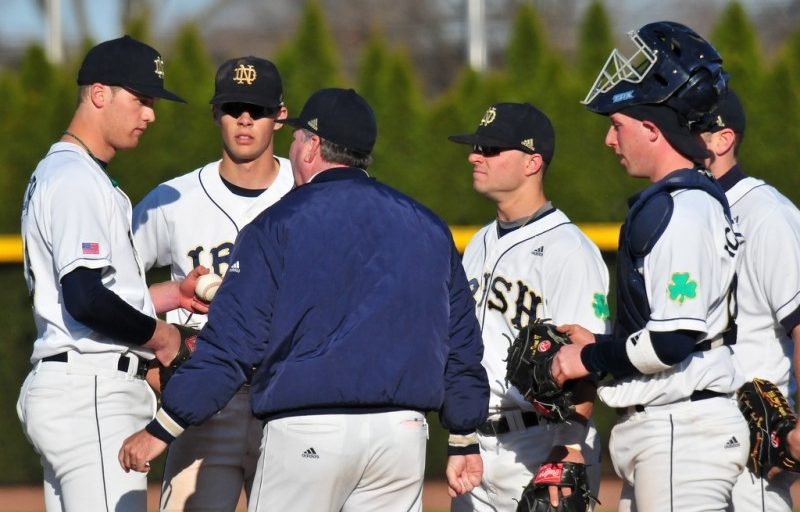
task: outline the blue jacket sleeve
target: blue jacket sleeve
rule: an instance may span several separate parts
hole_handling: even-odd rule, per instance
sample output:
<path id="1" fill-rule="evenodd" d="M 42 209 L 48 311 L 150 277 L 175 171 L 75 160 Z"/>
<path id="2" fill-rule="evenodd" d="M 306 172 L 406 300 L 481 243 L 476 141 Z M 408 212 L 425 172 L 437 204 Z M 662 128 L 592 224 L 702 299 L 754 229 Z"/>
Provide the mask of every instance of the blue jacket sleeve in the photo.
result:
<path id="1" fill-rule="evenodd" d="M 444 428 L 455 434 L 467 434 L 475 431 L 477 427 L 486 421 L 488 411 L 489 391 L 487 374 L 481 363 L 483 355 L 483 344 L 477 319 L 475 315 L 475 304 L 458 254 L 454 246 L 451 257 L 451 273 L 449 283 L 450 309 L 449 354 L 445 370 L 445 395 L 443 405 L 440 411 L 440 420 Z"/>
<path id="2" fill-rule="evenodd" d="M 241 231 L 230 257 L 231 264 L 210 308 L 208 321 L 198 338 L 195 352 L 175 373 L 162 395 L 162 408 L 181 426 L 200 424 L 225 406 L 242 385 L 252 376 L 253 371 L 263 360 L 269 335 L 276 284 L 274 266 L 279 260 L 269 244 L 263 244 L 264 233 L 250 225 Z"/>

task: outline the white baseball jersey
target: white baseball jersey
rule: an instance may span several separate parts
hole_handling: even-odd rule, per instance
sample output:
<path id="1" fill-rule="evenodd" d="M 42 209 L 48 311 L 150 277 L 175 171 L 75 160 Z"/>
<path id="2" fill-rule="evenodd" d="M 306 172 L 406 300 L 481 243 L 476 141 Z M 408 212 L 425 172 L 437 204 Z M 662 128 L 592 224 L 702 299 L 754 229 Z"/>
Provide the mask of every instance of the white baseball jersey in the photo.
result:
<path id="1" fill-rule="evenodd" d="M 231 192 L 223 182 L 219 172 L 219 161 L 213 162 L 191 172 L 163 183 L 150 192 L 135 208 L 133 217 L 135 242 L 146 269 L 163 266 L 170 266 L 172 280 L 181 280 L 195 267 L 200 264 L 223 276 L 228 267 L 227 259 L 240 230 L 266 208 L 278 200 L 295 185 L 291 164 L 287 159 L 276 157 L 281 167 L 273 183 L 260 195 L 254 198 L 241 196 Z M 189 312 L 180 309 L 167 313 L 167 319 L 171 322 L 184 324 L 189 317 Z M 206 320 L 206 315 L 193 314 L 189 325 L 202 326 Z"/>
<path id="2" fill-rule="evenodd" d="M 547 320 L 555 324 L 578 323 L 598 333 L 607 333 L 609 312 L 606 300 L 608 288 L 608 272 L 597 248 L 560 210 L 553 209 L 531 222 L 498 238 L 498 226 L 496 221 L 483 228 L 472 238 L 465 251 L 463 263 L 476 304 L 476 313 L 481 326 L 484 348 L 483 364 L 487 371 L 490 388 L 489 419 L 502 417 L 515 426 L 514 431 L 498 436 L 478 435 L 485 468 L 481 485 L 452 502 L 452 512 L 514 510 L 522 489 L 531 479 L 538 466 L 545 461 L 553 445 L 566 442 L 572 444 L 574 440 L 564 441 L 557 437 L 562 426 L 543 424 L 526 428 L 518 419 L 520 410 L 532 412 L 532 406 L 515 387 L 505 383 L 507 350 L 521 328 L 536 319 Z M 579 430 L 590 486 L 595 494 L 599 487 L 600 468 L 599 464 L 600 448 L 594 425 Z"/>
<path id="3" fill-rule="evenodd" d="M 135 240 L 145 268 L 170 265 L 172 279 L 179 280 L 200 263 L 222 276 L 228 268 L 228 257 L 240 230 L 266 208 L 273 204 L 294 187 L 294 179 L 291 164 L 287 159 L 275 157 L 280 165 L 278 174 L 269 188 L 256 197 L 243 197 L 232 192 L 221 179 L 219 172 L 220 161 L 210 163 L 194 171 L 161 184 L 148 194 L 134 209 Z M 249 388 L 244 386 L 223 409 L 202 425 L 189 429 L 170 445 L 165 466 L 160 508 L 163 512 L 198 509 L 234 511 L 243 487 L 249 496 L 256 473 L 263 422 L 251 416 Z M 167 313 L 168 321 L 200 327 L 206 323 L 207 316 L 178 309 Z"/>
<path id="4" fill-rule="evenodd" d="M 738 291 L 737 342 L 733 347 L 736 360 L 748 380 L 757 377 L 765 378 L 779 386 L 784 394 L 788 394 L 793 343 L 780 322 L 800 308 L 800 211 L 773 187 L 756 178 L 748 177 L 741 180 L 726 192 L 734 216 L 746 241 L 738 270 Z"/>
<path id="5" fill-rule="evenodd" d="M 734 276 L 738 259 L 737 242 L 717 200 L 701 190 L 683 189 L 671 192 L 674 202 L 674 209 L 668 225 L 650 253 L 644 257 L 640 271 L 643 275 L 651 313 L 645 329 L 652 331 L 666 332 L 684 329 L 702 333 L 704 339 L 712 339 L 724 331 L 729 322 L 727 291 Z M 666 370 L 652 374 L 630 377 L 599 388 L 598 395 L 609 407 L 625 407 L 635 405 L 664 405 L 687 399 L 696 390 L 707 390 L 731 394 L 744 382 L 743 377 L 737 372 L 729 348 L 717 348 L 704 352 L 699 352 Z"/>
<path id="6" fill-rule="evenodd" d="M 146 358 L 154 358 L 150 349 L 130 346 L 105 337 L 71 317 L 63 305 L 60 280 L 78 267 L 102 270 L 102 284 L 130 305 L 148 315 L 155 316 L 142 267 L 133 245 L 131 225 L 131 204 L 125 193 L 113 184 L 102 168 L 82 149 L 70 143 L 58 142 L 52 146 L 32 175 L 24 197 L 22 216 L 22 234 L 27 285 L 32 296 L 37 335 L 31 359 L 34 363 L 45 357 L 72 349 L 81 353 L 126 352 L 130 350 Z"/>
<path id="7" fill-rule="evenodd" d="M 536 319 L 548 319 L 553 324 L 577 323 L 596 333 L 607 333 L 609 312 L 606 300 L 608 285 L 608 272 L 597 248 L 560 210 L 556 209 L 533 222 L 499 238 L 496 221 L 481 229 L 471 240 L 464 253 L 463 263 L 476 304 L 476 311 L 481 327 L 484 344 L 483 363 L 489 376 L 490 394 L 490 415 L 508 409 L 532 410 L 532 406 L 521 395 L 516 388 L 505 383 L 507 350 L 521 328 Z"/>

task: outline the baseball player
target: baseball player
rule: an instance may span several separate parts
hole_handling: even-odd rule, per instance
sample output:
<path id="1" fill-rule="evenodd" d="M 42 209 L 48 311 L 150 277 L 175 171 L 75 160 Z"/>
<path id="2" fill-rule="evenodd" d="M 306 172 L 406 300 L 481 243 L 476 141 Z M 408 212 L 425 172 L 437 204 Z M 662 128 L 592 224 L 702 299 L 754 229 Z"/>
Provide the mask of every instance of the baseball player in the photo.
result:
<path id="1" fill-rule="evenodd" d="M 298 118 L 285 121 L 296 127 L 289 154 L 298 187 L 243 228 L 230 257 L 231 262 L 192 357 L 176 372 L 165 391 L 157 420 L 125 442 L 118 457 L 125 468 L 136 468 L 162 451 L 187 425 L 201 423 L 229 400 L 250 376 L 252 384 L 250 396 L 254 414 L 266 422 L 250 512 L 269 510 L 339 511 L 344 510 L 420 511 L 427 431 L 425 412 L 438 409 L 442 423 L 452 433 L 447 472 L 452 490 L 463 494 L 480 481 L 482 466 L 473 430 L 485 421 L 488 398 L 487 376 L 480 362 L 483 350 L 468 285 L 447 225 L 420 204 L 369 177 L 366 171 L 377 133 L 374 115 L 366 101 L 353 90 L 323 89 L 311 95 Z"/>
<path id="2" fill-rule="evenodd" d="M 708 172 L 696 166 L 708 156 L 694 130 L 702 129 L 727 83 L 717 51 L 688 27 L 673 22 L 656 22 L 630 33 L 638 51 L 629 59 L 615 49 L 584 102 L 590 111 L 609 116 L 611 125 L 604 141 L 614 150 L 629 175 L 650 180 L 650 186 L 634 197 L 621 232 L 618 259 L 617 311 L 613 335 L 599 338 L 575 324 L 564 328 L 576 344 L 564 346 L 551 365 L 554 377 L 560 382 L 590 374 L 611 374 L 612 380 L 598 389 L 598 396 L 621 415 L 611 432 L 609 449 L 616 471 L 624 481 L 620 510 L 722 511 L 727 508 L 734 483 L 746 462 L 750 432 L 731 395 L 745 381 L 736 369 L 729 344 L 735 341 L 733 283 L 742 240 L 732 219 L 723 191 Z"/>
<path id="3" fill-rule="evenodd" d="M 276 67 L 268 60 L 249 56 L 228 60 L 219 67 L 215 81 L 215 94 L 211 100 L 213 117 L 221 131 L 223 146 L 222 158 L 156 187 L 134 209 L 134 234 L 137 248 L 146 269 L 156 266 L 170 266 L 172 279 L 179 280 L 199 264 L 222 276 L 228 268 L 230 252 L 241 228 L 292 188 L 294 180 L 290 161 L 273 155 L 273 133 L 282 127 L 280 120 L 288 116 L 283 101 L 282 81 Z M 243 486 L 249 497 L 255 474 L 263 425 L 250 411 L 249 385 L 244 385 L 234 396 L 226 407 L 203 424 L 189 430 L 172 444 L 167 456 L 161 499 L 161 510 L 170 511 L 194 510 L 234 511 Z M 201 328 L 208 317 L 179 309 L 166 314 L 169 321 Z"/>
<path id="4" fill-rule="evenodd" d="M 737 341 L 733 348 L 735 360 L 747 380 L 757 377 L 766 379 L 776 384 L 785 396 L 789 396 L 789 386 L 794 348 L 800 339 L 800 211 L 773 187 L 761 180 L 747 176 L 737 162 L 737 156 L 745 131 L 745 113 L 736 94 L 730 89 L 719 103 L 715 125 L 701 135 L 711 156 L 706 163 L 725 191 L 732 212 L 746 241 L 742 248 L 742 256 L 737 273 L 738 277 L 737 292 L 738 315 L 736 321 L 738 329 Z M 790 487 L 796 477 L 792 473 L 783 472 L 769 479 L 763 479 L 749 471 L 743 471 L 733 489 L 733 509 L 739 511 L 792 511 Z"/>
<path id="5" fill-rule="evenodd" d="M 599 445 L 595 428 L 588 423 L 592 408 L 591 401 L 578 405 L 580 417 L 563 425 L 549 425 L 537 417 L 531 405 L 516 388 L 505 383 L 507 350 L 510 341 L 516 338 L 521 328 L 536 320 L 546 320 L 557 323 L 578 322 L 599 333 L 608 333 L 608 272 L 597 248 L 567 217 L 547 200 L 544 190 L 544 174 L 554 155 L 555 134 L 547 116 L 528 103 L 498 103 L 487 110 L 474 134 L 450 136 L 450 141 L 473 146 L 468 160 L 473 166 L 473 188 L 497 204 L 497 219 L 477 232 L 466 248 L 463 263 L 475 301 L 484 343 L 483 363 L 489 376 L 491 394 L 487 422 L 478 429 L 478 437 L 485 468 L 482 484 L 452 502 L 452 511 L 513 511 L 522 491 L 541 463 L 555 459 L 588 463 L 595 496 L 599 486 Z M 566 446 L 567 456 L 555 454 Z"/>
<path id="6" fill-rule="evenodd" d="M 88 52 L 78 73 L 79 97 L 75 113 L 61 140 L 53 145 L 32 174 L 24 197 L 22 217 L 25 275 L 32 300 L 37 333 L 31 358 L 34 367 L 23 384 L 16 407 L 25 433 L 42 460 L 45 504 L 47 511 L 109 510 L 138 512 L 146 509 L 146 479 L 144 473 L 126 473 L 116 463 L 116 445 L 151 420 L 156 410 L 156 398 L 143 378 L 151 359 L 168 364 L 177 352 L 180 337 L 176 328 L 156 319 L 141 263 L 132 241 L 130 200 L 105 169 L 118 151 L 135 148 L 141 135 L 155 118 L 154 105 L 156 98 L 184 101 L 163 87 L 164 63 L 157 50 L 128 36 L 98 44 Z"/>

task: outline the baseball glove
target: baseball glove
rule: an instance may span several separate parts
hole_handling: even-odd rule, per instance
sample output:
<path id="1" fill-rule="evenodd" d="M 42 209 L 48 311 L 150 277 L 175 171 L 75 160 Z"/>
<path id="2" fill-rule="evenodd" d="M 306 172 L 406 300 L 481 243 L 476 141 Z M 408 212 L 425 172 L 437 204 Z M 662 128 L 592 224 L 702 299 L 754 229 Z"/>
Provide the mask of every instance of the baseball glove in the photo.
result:
<path id="1" fill-rule="evenodd" d="M 174 359 L 167 366 L 160 366 L 159 370 L 160 386 L 162 392 L 166 387 L 167 383 L 176 370 L 191 356 L 195 349 L 196 340 L 200 330 L 182 325 L 173 324 L 179 331 L 181 339 L 178 352 Z"/>
<path id="2" fill-rule="evenodd" d="M 550 422 L 564 422 L 576 411 L 570 382 L 562 389 L 555 381 L 551 372 L 551 365 L 555 356 L 562 346 L 572 343 L 568 338 L 557 331 L 554 325 L 537 320 L 521 329 L 518 336 L 510 345 L 506 362 L 506 383 L 512 383 L 534 407 L 539 415 Z"/>
<path id="3" fill-rule="evenodd" d="M 777 387 L 768 380 L 757 378 L 744 384 L 737 392 L 737 399 L 740 409 L 747 420 L 750 430 L 751 450 L 747 465 L 748 469 L 758 475 L 763 476 L 773 467 L 794 472 L 800 472 L 800 463 L 791 457 L 787 444 L 787 434 L 796 427 L 797 418 L 789 406 L 786 399 Z"/>
<path id="4" fill-rule="evenodd" d="M 516 510 L 518 512 L 586 512 L 592 509 L 591 505 L 596 499 L 591 496 L 588 486 L 585 465 L 577 463 L 565 462 L 549 462 L 541 465 L 531 482 L 524 488 Z M 559 487 L 559 501 L 558 506 L 551 505 L 548 487 L 553 485 Z M 570 496 L 564 496 L 560 490 L 565 487 L 572 489 Z"/>

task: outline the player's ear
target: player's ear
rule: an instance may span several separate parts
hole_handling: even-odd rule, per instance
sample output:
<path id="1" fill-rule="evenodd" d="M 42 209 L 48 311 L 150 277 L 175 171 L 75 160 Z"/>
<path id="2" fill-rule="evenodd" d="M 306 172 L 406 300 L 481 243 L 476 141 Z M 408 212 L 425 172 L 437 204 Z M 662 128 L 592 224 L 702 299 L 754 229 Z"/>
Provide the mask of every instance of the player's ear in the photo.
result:
<path id="1" fill-rule="evenodd" d="M 100 108 L 106 104 L 110 99 L 112 95 L 111 87 L 98 83 L 94 83 L 89 86 L 89 99 L 96 108 Z"/>
<path id="2" fill-rule="evenodd" d="M 724 128 L 716 133 L 716 144 L 717 146 L 715 152 L 720 155 L 731 151 L 735 148 L 736 140 L 736 135 L 734 131 L 729 128 Z"/>
<path id="3" fill-rule="evenodd" d="M 220 119 L 222 115 L 222 113 L 218 105 L 212 104 L 211 107 L 211 114 L 214 122 L 218 127 L 220 124 Z"/>
<path id="4" fill-rule="evenodd" d="M 531 155 L 526 154 L 526 176 L 532 176 L 539 173 L 543 171 L 544 167 L 544 161 L 542 155 L 538 153 L 530 154 Z"/>
<path id="5" fill-rule="evenodd" d="M 641 123 L 642 128 L 647 132 L 648 138 L 651 142 L 655 140 L 659 137 L 663 137 L 664 136 L 659 128 L 651 121 L 647 120 L 643 120 Z"/>
<path id="6" fill-rule="evenodd" d="M 275 115 L 275 121 L 274 125 L 273 130 L 277 130 L 283 127 L 285 123 L 279 122 L 282 120 L 288 118 L 288 109 L 282 104 Z"/>

